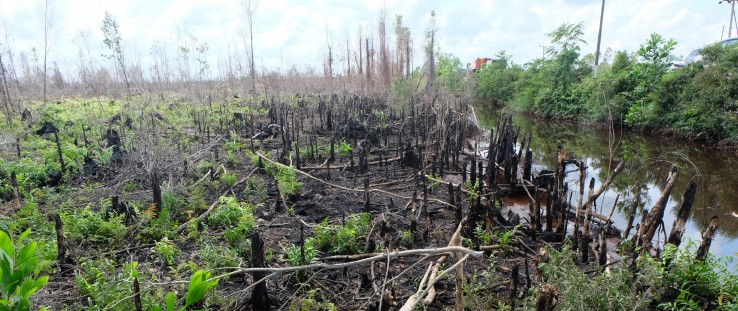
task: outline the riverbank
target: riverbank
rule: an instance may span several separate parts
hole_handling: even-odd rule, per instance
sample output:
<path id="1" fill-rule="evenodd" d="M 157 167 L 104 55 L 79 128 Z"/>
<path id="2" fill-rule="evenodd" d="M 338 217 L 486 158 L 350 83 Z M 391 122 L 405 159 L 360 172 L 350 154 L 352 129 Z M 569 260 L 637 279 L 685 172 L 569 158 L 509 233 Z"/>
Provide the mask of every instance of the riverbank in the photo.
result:
<path id="1" fill-rule="evenodd" d="M 738 161 L 732 152 L 712 150 L 690 143 L 678 143 L 658 137 L 627 131 L 611 133 L 607 128 L 593 127 L 570 121 L 545 121 L 517 114 L 512 122 L 524 132 L 532 133 L 535 138 L 532 146 L 535 162 L 539 164 L 538 170 L 544 169 L 551 170 L 556 166 L 555 154 L 558 146 L 563 146 L 569 156 L 584 160 L 593 170 L 590 175 L 599 184 L 608 177 L 606 173 L 616 165 L 611 159 L 626 159 L 627 167 L 620 178 L 625 182 L 617 180 L 603 196 L 599 206 L 608 206 L 603 213 L 608 214 L 616 199 L 620 201 L 613 217 L 617 226 L 623 230 L 627 221 L 626 203 L 633 201 L 639 189 L 644 202 L 656 202 L 663 189 L 664 179 L 672 165 L 678 166 L 681 174 L 668 201 L 664 224 L 667 231 L 671 229 L 678 208 L 683 200 L 682 195 L 691 181 L 696 181 L 698 192 L 687 228 L 686 236 L 695 241 L 701 239 L 701 233 L 708 225 L 712 215 L 720 215 L 718 235 L 714 241 L 716 256 L 731 256 L 738 251 L 738 218 L 734 217 L 738 209 L 736 192 L 732 186 L 738 183 L 734 174 L 723 168 L 738 165 Z M 486 128 L 494 127 L 501 113 L 481 107 L 476 110 L 480 116 L 480 123 Z M 578 176 L 574 172 L 565 180 L 572 184 L 577 182 Z"/>

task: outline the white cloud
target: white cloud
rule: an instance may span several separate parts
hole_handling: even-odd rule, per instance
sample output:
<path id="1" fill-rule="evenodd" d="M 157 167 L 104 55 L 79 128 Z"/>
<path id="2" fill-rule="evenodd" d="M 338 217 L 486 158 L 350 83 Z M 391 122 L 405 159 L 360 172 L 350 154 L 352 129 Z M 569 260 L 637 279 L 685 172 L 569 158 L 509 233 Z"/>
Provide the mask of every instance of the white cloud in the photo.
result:
<path id="1" fill-rule="evenodd" d="M 546 34 L 564 22 L 575 23 L 582 21 L 585 26 L 585 39 L 589 44 L 582 47 L 582 53 L 592 53 L 596 44 L 600 7 L 600 1 L 570 0 L 541 1 L 509 0 L 473 1 L 407 1 L 397 0 L 375 1 L 323 0 L 306 1 L 294 0 L 263 0 L 258 2 L 254 23 L 255 57 L 268 68 L 304 63 L 320 67 L 324 57 L 329 33 L 334 45 L 344 46 L 347 32 L 356 45 L 358 27 L 376 32 L 379 11 L 386 8 L 387 30 L 392 44 L 395 15 L 400 14 L 414 37 L 416 65 L 422 64 L 422 48 L 430 10 L 435 10 L 441 50 L 460 57 L 463 64 L 481 56 L 493 56 L 498 50 L 506 50 L 519 64 L 540 56 L 540 45 L 548 44 Z M 210 44 L 209 59 L 212 68 L 217 68 L 217 60 L 227 58 L 229 46 L 238 48 L 243 55 L 242 33 L 245 21 L 240 0 L 189 0 L 167 1 L 135 0 L 127 1 L 57 0 L 55 4 L 58 28 L 58 35 L 50 57 L 61 64 L 75 62 L 77 49 L 72 40 L 81 29 L 89 34 L 94 56 L 103 52 L 100 27 L 106 10 L 117 18 L 126 47 L 138 49 L 142 62 L 146 62 L 148 52 L 154 41 L 174 43 L 178 26 L 185 23 L 195 39 Z M 678 41 L 676 54 L 686 55 L 694 49 L 719 40 L 723 25 L 728 21 L 728 6 L 685 0 L 610 0 L 606 2 L 602 41 L 603 49 L 634 51 L 653 31 Z M 41 44 L 40 17 L 39 10 L 44 0 L 0 1 L 0 34 L 7 32 L 9 45 L 15 52 L 27 52 Z"/>

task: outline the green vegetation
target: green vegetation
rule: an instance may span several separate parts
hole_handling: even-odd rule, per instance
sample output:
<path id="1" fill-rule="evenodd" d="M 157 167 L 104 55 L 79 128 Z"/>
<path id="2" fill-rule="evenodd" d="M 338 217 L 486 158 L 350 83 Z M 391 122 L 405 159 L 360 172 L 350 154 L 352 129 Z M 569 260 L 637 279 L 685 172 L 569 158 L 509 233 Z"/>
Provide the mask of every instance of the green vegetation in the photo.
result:
<path id="1" fill-rule="evenodd" d="M 545 59 L 536 59 L 526 68 L 511 63 L 507 54 L 503 51 L 496 55 L 496 59 L 482 68 L 475 76 L 477 86 L 475 91 L 478 98 L 489 102 L 498 103 L 547 118 L 572 118 L 590 122 L 615 122 L 631 128 L 655 129 L 686 134 L 695 138 L 714 141 L 723 140 L 738 144 L 738 121 L 737 112 L 738 84 L 734 80 L 735 73 L 738 69 L 738 46 L 731 45 L 724 47 L 719 44 L 710 45 L 701 50 L 702 60 L 678 70 L 669 70 L 673 58 L 671 54 L 677 43 L 658 34 L 651 34 L 638 50 L 632 53 L 617 51 L 611 59 L 606 52 L 597 72 L 597 80 L 593 76 L 594 56 L 581 54 L 579 44 L 583 42 L 583 24 L 565 24 L 548 34 L 553 46 L 546 50 Z"/>
<path id="2" fill-rule="evenodd" d="M 92 211 L 89 205 L 83 209 L 69 213 L 64 213 L 60 214 L 68 233 L 68 237 L 70 241 L 77 244 L 84 243 L 114 246 L 120 244 L 127 232 L 127 228 L 123 222 L 123 215 L 113 216 L 106 220 L 104 213 L 96 212 Z"/>
<path id="3" fill-rule="evenodd" d="M 329 218 L 325 218 L 322 222 L 315 227 L 313 237 L 306 239 L 306 246 L 309 240 L 313 247 L 323 252 L 334 254 L 349 254 L 362 252 L 364 247 L 363 240 L 364 236 L 369 229 L 369 225 L 371 218 L 368 213 L 349 215 L 344 225 L 334 225 L 329 223 Z"/>
<path id="4" fill-rule="evenodd" d="M 304 253 L 305 261 L 301 263 L 301 248 L 294 244 L 290 244 L 284 249 L 284 253 L 288 262 L 292 266 L 299 266 L 305 264 L 311 264 L 317 257 L 320 253 L 314 246 L 314 239 L 309 238 L 305 240 L 304 247 Z"/>
<path id="5" fill-rule="evenodd" d="M 0 231 L 0 284 L 2 285 L 0 289 L 0 310 L 30 310 L 30 297 L 44 286 L 48 281 L 48 276 L 39 276 L 37 252 L 37 243 L 33 241 L 23 244 L 23 241 L 30 235 L 30 228 L 24 232 L 13 242 L 8 234 L 4 231 Z"/>
<path id="6" fill-rule="evenodd" d="M 720 259 L 710 256 L 704 262 L 695 260 L 693 253 L 695 245 L 687 240 L 687 246 L 679 249 L 668 243 L 660 259 L 655 259 L 648 256 L 638 258 L 637 267 L 639 272 L 635 273 L 627 265 L 620 263 L 612 266 L 610 272 L 597 272 L 593 275 L 581 272 L 572 259 L 575 255 L 567 245 L 560 251 L 549 249 L 551 260 L 538 266 L 542 279 L 542 284 L 532 290 L 527 306 L 532 309 L 536 297 L 544 284 L 554 287 L 559 295 L 559 308 L 563 310 L 578 309 L 607 310 L 619 309 L 634 310 L 702 310 L 706 302 L 711 303 L 714 310 L 736 310 L 738 306 L 738 276 L 728 271 L 727 265 L 731 259 L 727 258 Z"/>
<path id="7" fill-rule="evenodd" d="M 275 175 L 280 189 L 286 196 L 291 196 L 295 195 L 299 193 L 304 183 L 297 181 L 297 170 L 293 167 L 281 166 L 277 171 Z"/>

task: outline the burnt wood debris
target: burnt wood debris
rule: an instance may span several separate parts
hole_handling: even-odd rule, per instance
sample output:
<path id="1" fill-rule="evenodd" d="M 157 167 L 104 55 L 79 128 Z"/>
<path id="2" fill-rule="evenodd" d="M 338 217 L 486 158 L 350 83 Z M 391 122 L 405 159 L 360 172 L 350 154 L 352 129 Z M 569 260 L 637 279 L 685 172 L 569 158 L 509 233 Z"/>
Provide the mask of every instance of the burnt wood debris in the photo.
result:
<path id="1" fill-rule="evenodd" d="M 178 244 L 191 243 L 188 227 L 204 233 L 203 223 L 222 204 L 215 195 L 234 196 L 240 201 L 248 201 L 252 192 L 263 191 L 265 201 L 255 213 L 257 228 L 239 246 L 241 263 L 230 272 L 227 287 L 234 299 L 223 309 L 242 310 L 278 310 L 291 300 L 291 294 L 307 286 L 341 305 L 341 309 L 412 310 L 420 303 L 433 308 L 462 305 L 469 296 L 462 291 L 471 274 L 491 268 L 502 280 L 483 288 L 514 308 L 522 303 L 533 286 L 541 281 L 537 266 L 548 259 L 539 252 L 545 247 L 560 248 L 569 244 L 578 256 L 571 259 L 585 267 L 593 263 L 601 272 L 615 262 L 607 247 L 629 239 L 631 257 L 616 260 L 633 260 L 639 256 L 658 256 L 665 243 L 680 246 L 697 190 L 695 182 L 689 183 L 668 238 L 654 239 L 663 225 L 666 205 L 679 174 L 676 166 L 669 171 L 660 198 L 646 209 L 639 189 L 632 201 L 623 202 L 628 221 L 622 233 L 613 227 L 612 214 L 620 199 L 603 207 L 601 197 L 628 164 L 623 160 L 614 160 L 605 180 L 597 185 L 586 162 L 568 156 L 564 144 L 551 156 L 557 164 L 549 169 L 534 169 L 533 135 L 515 126 L 511 115 L 501 115 L 493 129 L 483 130 L 476 122 L 473 109 L 467 101 L 437 104 L 416 98 L 403 105 L 390 105 L 383 98 L 334 94 L 315 96 L 302 95 L 283 101 L 273 97 L 247 104 L 258 109 L 237 109 L 210 103 L 210 109 L 189 111 L 186 117 L 191 124 L 190 138 L 200 150 L 178 162 L 159 158 L 143 163 L 143 147 L 130 144 L 130 137 L 144 132 L 153 137 L 150 149 L 177 130 L 165 116 L 154 111 L 138 117 L 121 112 L 106 120 L 106 128 L 96 132 L 83 125 L 79 145 L 99 143 L 112 151 L 111 160 L 105 167 L 88 163 L 86 170 L 108 172 L 94 175 L 100 182 L 122 185 L 127 181 L 115 179 L 127 172 L 144 171 L 134 177 L 144 190 L 129 196 L 111 192 L 104 196 L 109 203 L 105 218 L 120 216 L 131 229 L 146 221 L 167 221 L 157 219 L 173 204 L 166 191 L 187 191 L 191 185 L 236 176 L 226 188 L 213 188 L 207 202 L 189 212 L 187 219 L 174 225 Z M 360 244 L 350 251 L 325 247 L 314 254 L 309 250 L 318 225 L 346 226 L 358 212 L 370 218 Z M 56 261 L 62 273 L 72 276 L 80 250 L 69 244 L 61 217 L 54 213 L 57 249 Z M 53 186 L 70 177 L 60 138 L 66 131 L 47 121 L 34 133 L 55 142 L 61 171 L 48 173 L 47 182 Z M 555 310 L 559 301 L 559 288 L 545 283 L 533 301 L 537 310 Z M 718 225 L 714 217 L 703 234 L 695 259 L 705 260 Z M 13 172 L 9 198 L 14 212 L 20 209 L 23 196 Z M 297 266 L 285 265 L 284 240 L 297 244 Z M 140 310 L 145 279 L 131 278 L 135 308 Z M 499 265 L 488 267 L 484 258 L 503 249 Z M 112 252 L 121 256 L 134 256 L 141 245 L 131 245 L 126 250 Z M 491 237 L 509 232 L 509 245 L 495 244 Z M 148 202 L 139 214 L 132 207 L 134 198 Z M 225 141 L 242 142 L 236 151 L 224 148 Z M 510 201 L 523 199 L 525 208 L 512 210 Z M 199 159 L 211 160 L 204 169 L 194 167 Z M 242 158 L 249 161 L 226 163 L 235 153 Z M 16 140 L 17 158 L 23 157 L 21 143 Z M 23 120 L 32 120 L 31 112 L 25 110 Z M 301 183 L 303 191 L 294 191 L 295 183 Z M 144 212 L 155 220 L 144 220 Z"/>

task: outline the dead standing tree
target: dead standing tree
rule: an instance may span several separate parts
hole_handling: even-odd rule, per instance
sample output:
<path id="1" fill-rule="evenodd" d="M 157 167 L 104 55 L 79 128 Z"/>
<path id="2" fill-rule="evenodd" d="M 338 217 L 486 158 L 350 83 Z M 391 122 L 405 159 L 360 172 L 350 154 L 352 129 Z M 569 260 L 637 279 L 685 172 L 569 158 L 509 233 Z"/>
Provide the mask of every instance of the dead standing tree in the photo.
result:
<path id="1" fill-rule="evenodd" d="M 254 57 L 253 30 L 253 22 L 254 14 L 256 10 L 258 5 L 258 1 L 252 0 L 242 0 L 241 3 L 244 16 L 246 20 L 248 30 L 249 42 L 249 51 L 250 49 L 249 58 L 249 74 L 251 82 L 251 92 L 254 93 L 256 92 L 256 88 L 255 83 L 256 76 Z"/>
<path id="2" fill-rule="evenodd" d="M 115 67 L 125 84 L 128 98 L 131 98 L 130 82 L 126 68 L 125 55 L 122 46 L 122 39 L 119 30 L 119 26 L 117 22 L 110 13 L 106 12 L 103 22 L 103 25 L 101 29 L 105 37 L 104 44 L 111 50 L 112 54 L 107 56 L 110 60 L 110 58 L 114 59 Z"/>
<path id="3" fill-rule="evenodd" d="M 14 110 L 12 104 L 9 86 L 8 88 L 9 73 L 5 66 L 3 62 L 3 54 L 0 49 L 0 102 L 2 102 L 6 121 L 9 126 L 12 122 L 12 114 Z"/>

